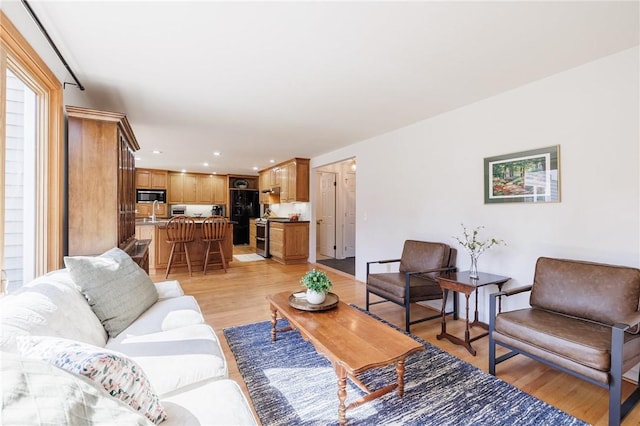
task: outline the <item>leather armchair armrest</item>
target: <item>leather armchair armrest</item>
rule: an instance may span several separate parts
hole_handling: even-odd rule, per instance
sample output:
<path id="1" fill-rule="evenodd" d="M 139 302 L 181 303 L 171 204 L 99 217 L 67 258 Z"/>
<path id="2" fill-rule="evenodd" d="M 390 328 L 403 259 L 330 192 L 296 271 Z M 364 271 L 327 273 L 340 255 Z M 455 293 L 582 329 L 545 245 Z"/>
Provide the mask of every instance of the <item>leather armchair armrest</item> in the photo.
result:
<path id="1" fill-rule="evenodd" d="M 452 272 L 456 270 L 458 268 L 454 267 L 445 267 L 441 268 L 436 268 L 428 270 L 422 271 L 412 271 L 406 272 L 406 275 L 412 276 L 413 275 L 417 275 L 430 273 L 437 272 Z"/>
<path id="2" fill-rule="evenodd" d="M 617 324 L 614 326 L 619 326 L 624 328 L 627 333 L 634 334 L 638 334 L 640 331 L 640 312 L 635 312 L 625 317 L 621 324 Z"/>
<path id="3" fill-rule="evenodd" d="M 495 299 L 496 297 L 503 296 L 510 296 L 521 293 L 529 291 L 532 289 L 532 285 L 528 285 L 528 286 L 519 287 L 514 289 L 509 290 L 505 290 L 495 293 L 490 294 L 490 297 Z"/>
<path id="4" fill-rule="evenodd" d="M 400 262 L 402 260 L 400 259 L 388 259 L 386 260 L 380 260 L 367 262 L 367 265 L 376 263 L 379 264 L 383 264 L 396 262 Z"/>
<path id="5" fill-rule="evenodd" d="M 396 262 L 400 262 L 402 260 L 400 259 L 389 259 L 387 260 L 382 260 L 372 261 L 366 262 L 366 282 L 368 282 L 368 277 L 370 273 L 370 265 L 373 264 L 383 264 Z"/>

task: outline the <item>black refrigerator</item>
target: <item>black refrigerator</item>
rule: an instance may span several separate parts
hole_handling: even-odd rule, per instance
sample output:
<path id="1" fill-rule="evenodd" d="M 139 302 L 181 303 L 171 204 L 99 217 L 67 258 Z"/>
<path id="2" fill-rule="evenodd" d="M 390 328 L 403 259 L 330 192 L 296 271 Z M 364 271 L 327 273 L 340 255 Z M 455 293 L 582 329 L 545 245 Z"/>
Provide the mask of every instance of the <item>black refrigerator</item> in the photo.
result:
<path id="1" fill-rule="evenodd" d="M 259 193 L 257 190 L 237 189 L 230 189 L 231 212 L 230 219 L 234 222 L 233 233 L 233 245 L 249 244 L 249 219 L 259 217 Z"/>

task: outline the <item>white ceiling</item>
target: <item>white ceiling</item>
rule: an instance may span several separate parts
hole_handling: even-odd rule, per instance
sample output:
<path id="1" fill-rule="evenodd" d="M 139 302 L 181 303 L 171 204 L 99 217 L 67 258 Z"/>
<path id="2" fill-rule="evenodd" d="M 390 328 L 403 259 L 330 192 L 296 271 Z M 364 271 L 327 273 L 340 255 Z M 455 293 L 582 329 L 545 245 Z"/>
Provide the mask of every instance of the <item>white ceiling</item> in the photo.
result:
<path id="1" fill-rule="evenodd" d="M 278 162 L 294 157 L 312 157 L 402 127 L 639 44 L 639 1 L 567 2 L 434 2 L 316 2 L 52 1 L 28 1 L 87 90 L 94 107 L 126 113 L 141 146 L 137 166 L 199 172 L 255 174 L 251 167 L 268 168 L 270 158 Z"/>

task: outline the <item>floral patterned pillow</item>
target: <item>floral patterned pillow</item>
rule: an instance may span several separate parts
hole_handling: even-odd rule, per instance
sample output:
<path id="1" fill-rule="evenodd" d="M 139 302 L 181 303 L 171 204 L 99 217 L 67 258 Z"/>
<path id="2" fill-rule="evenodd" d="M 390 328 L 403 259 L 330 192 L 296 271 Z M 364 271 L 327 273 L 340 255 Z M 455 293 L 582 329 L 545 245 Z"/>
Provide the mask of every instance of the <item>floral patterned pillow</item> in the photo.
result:
<path id="1" fill-rule="evenodd" d="M 167 415 L 143 370 L 132 360 L 123 354 L 87 344 L 71 340 L 59 338 L 42 336 L 18 336 L 17 341 L 18 349 L 21 355 L 26 358 L 45 360 L 52 364 L 69 372 L 84 376 L 101 384 L 110 395 L 128 404 L 132 409 L 141 413 L 156 424 L 166 419 Z"/>

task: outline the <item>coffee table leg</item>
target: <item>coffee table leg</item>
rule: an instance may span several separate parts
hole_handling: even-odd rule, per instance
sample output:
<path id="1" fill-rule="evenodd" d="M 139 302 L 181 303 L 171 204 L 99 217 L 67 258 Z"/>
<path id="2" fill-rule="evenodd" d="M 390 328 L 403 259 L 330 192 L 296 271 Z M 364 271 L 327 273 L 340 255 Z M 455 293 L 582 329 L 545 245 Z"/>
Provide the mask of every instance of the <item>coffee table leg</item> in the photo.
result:
<path id="1" fill-rule="evenodd" d="M 338 412 L 339 416 L 339 425 L 346 425 L 346 407 L 345 403 L 347 394 L 346 388 L 347 380 L 347 374 L 345 368 L 337 364 L 333 364 L 338 378 L 338 388 L 339 408 Z"/>
<path id="2" fill-rule="evenodd" d="M 396 365 L 397 379 L 398 395 L 399 397 L 403 397 L 404 393 L 404 359 L 398 361 Z"/>
<path id="3" fill-rule="evenodd" d="M 275 309 L 272 305 L 271 308 L 271 341 L 274 342 L 276 341 L 276 335 L 277 315 L 277 309 Z"/>

